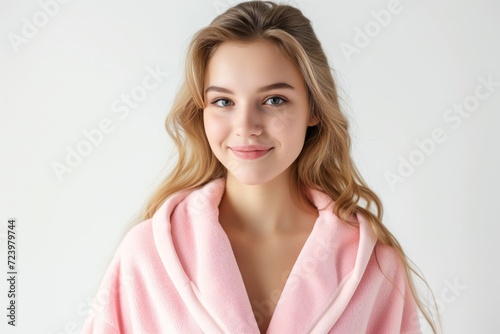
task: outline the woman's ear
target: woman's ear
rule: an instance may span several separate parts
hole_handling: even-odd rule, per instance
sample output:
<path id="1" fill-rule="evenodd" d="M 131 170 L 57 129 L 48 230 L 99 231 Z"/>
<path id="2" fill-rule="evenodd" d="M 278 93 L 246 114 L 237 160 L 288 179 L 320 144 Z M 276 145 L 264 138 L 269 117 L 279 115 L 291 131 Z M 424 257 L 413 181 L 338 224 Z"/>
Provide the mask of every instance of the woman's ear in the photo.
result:
<path id="1" fill-rule="evenodd" d="M 309 118 L 308 124 L 306 125 L 310 126 L 314 126 L 318 124 L 319 122 L 319 121 L 314 115 L 310 115 Z"/>

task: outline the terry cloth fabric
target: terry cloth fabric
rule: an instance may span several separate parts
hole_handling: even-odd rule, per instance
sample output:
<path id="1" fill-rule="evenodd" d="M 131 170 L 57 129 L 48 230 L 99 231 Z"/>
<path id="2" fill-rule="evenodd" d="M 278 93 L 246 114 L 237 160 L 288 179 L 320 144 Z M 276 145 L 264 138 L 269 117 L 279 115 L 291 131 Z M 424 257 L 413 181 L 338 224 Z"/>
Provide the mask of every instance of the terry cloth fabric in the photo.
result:
<path id="1" fill-rule="evenodd" d="M 260 334 L 257 320 L 265 310 L 264 306 L 254 313 L 228 237 L 220 224 L 218 207 L 225 189 L 225 178 L 219 178 L 193 190 L 184 190 L 171 195 L 151 218 L 133 227 L 127 234 L 115 253 L 103 279 L 81 333 L 115 334 L 204 333 L 235 333 Z M 352 217 L 353 226 L 341 220 L 332 211 L 333 201 L 324 193 L 309 188 L 309 195 L 318 210 L 318 218 L 289 275 L 270 322 L 267 333 L 357 333 L 420 333 L 417 309 L 409 287 L 403 264 L 392 248 L 379 244 L 369 223 L 359 214 Z M 377 266 L 374 249 L 383 272 Z"/>

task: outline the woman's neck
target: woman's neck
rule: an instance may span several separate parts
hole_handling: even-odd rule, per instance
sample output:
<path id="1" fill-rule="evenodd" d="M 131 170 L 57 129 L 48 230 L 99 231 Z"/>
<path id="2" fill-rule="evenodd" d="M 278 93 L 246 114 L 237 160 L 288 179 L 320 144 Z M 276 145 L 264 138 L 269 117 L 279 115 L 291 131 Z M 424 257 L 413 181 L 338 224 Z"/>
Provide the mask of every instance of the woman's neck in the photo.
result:
<path id="1" fill-rule="evenodd" d="M 300 209 L 293 200 L 292 195 L 295 191 L 289 181 L 289 177 L 285 172 L 267 183 L 256 185 L 250 185 L 242 184 L 229 173 L 226 179 L 226 187 L 219 206 L 219 220 L 226 232 L 239 233 L 258 238 L 263 239 L 285 234 L 294 233 L 309 229 L 310 222 L 315 220 L 316 214 Z"/>

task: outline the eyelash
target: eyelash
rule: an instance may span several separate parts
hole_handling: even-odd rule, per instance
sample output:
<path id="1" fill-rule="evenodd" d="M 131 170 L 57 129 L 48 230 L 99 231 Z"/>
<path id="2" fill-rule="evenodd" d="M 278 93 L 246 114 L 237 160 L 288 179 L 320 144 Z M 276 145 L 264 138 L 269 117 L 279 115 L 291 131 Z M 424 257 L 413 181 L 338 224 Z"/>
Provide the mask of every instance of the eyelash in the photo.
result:
<path id="1" fill-rule="evenodd" d="M 285 98 L 281 96 L 269 96 L 265 101 L 275 98 L 282 99 L 280 100 L 284 101 L 279 104 L 275 105 L 271 104 L 272 107 L 277 108 L 281 107 L 282 106 L 289 101 Z M 213 100 L 210 103 L 214 105 L 218 108 L 226 108 L 230 106 L 220 106 L 216 103 L 222 100 L 230 101 L 229 99 L 223 98 L 218 98 Z"/>

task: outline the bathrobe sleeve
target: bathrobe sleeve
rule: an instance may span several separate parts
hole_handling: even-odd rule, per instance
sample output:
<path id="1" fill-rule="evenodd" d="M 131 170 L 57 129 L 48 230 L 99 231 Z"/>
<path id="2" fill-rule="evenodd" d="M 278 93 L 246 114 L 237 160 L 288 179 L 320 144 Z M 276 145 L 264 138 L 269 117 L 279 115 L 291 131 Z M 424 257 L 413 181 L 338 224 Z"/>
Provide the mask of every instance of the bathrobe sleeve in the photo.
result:
<path id="1" fill-rule="evenodd" d="M 387 297 L 381 300 L 386 302 L 383 306 L 388 315 L 392 315 L 392 319 L 388 318 L 385 322 L 389 323 L 393 322 L 395 327 L 400 326 L 396 333 L 413 334 L 421 334 L 418 309 L 416 302 L 412 294 L 411 288 L 404 264 L 394 250 L 390 249 L 386 245 L 376 248 L 382 272 L 387 274 L 390 279 L 392 275 L 392 282 L 387 278 L 385 282 L 387 293 Z M 380 326 L 392 327 L 385 325 L 383 320 Z M 385 333 L 389 333 L 389 329 Z"/>
<path id="2" fill-rule="evenodd" d="M 165 282 L 165 277 L 158 274 L 164 272 L 163 267 L 157 258 L 151 231 L 151 221 L 147 220 L 133 227 L 122 240 L 115 253 L 110 263 L 95 295 L 92 307 L 82 330 L 82 334 L 107 334 L 152 333 L 157 332 L 155 317 L 160 318 L 151 308 L 151 304 L 168 305 L 161 291 L 165 289 L 160 282 Z M 158 311 L 167 311 L 160 308 Z"/>
<path id="3" fill-rule="evenodd" d="M 415 300 L 412 295 L 410 286 L 404 266 L 394 249 L 377 243 L 364 274 L 349 304 L 332 329 L 331 333 L 355 333 L 378 334 L 421 334 L 418 310 Z"/>
<path id="4" fill-rule="evenodd" d="M 149 219 L 134 226 L 127 234 L 117 249 L 111 261 L 96 293 L 92 306 L 82 330 L 82 334 L 131 334 L 140 333 L 144 334 L 167 333 L 201 333 L 196 321 L 191 321 L 190 314 L 185 307 L 182 299 L 175 287 L 161 260 L 156 247 L 152 227 L 152 220 Z"/>
<path id="5" fill-rule="evenodd" d="M 381 307 L 385 312 L 388 318 L 382 317 L 378 326 L 377 332 L 411 334 L 421 334 L 418 309 L 416 302 L 413 296 L 405 268 L 399 257 L 393 255 L 385 256 L 394 263 L 390 266 L 386 260 L 381 262 L 381 268 L 393 280 L 393 285 L 388 278 L 383 285 L 387 286 L 381 289 L 383 292 L 385 289 L 386 296 L 380 299 L 384 303 Z M 384 250 L 380 250 L 377 254 L 384 253 Z M 384 269 L 383 263 L 387 264 Z M 391 327 L 395 329 L 391 332 Z"/>

